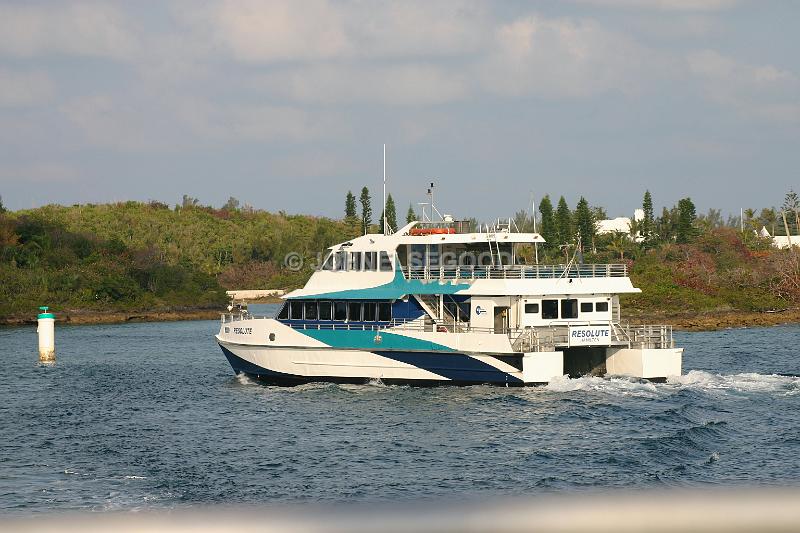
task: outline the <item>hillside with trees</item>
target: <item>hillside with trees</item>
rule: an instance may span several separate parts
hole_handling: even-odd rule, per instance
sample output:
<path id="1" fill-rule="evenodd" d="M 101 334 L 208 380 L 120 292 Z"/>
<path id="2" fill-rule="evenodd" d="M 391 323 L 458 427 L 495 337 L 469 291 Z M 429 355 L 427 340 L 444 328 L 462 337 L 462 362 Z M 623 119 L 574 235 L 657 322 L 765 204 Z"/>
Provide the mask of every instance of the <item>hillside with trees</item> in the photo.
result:
<path id="1" fill-rule="evenodd" d="M 365 186 L 358 197 L 348 191 L 341 220 L 256 210 L 231 197 L 220 209 L 202 205 L 189 195 L 173 208 L 155 201 L 66 206 L 50 205 L 35 209 L 9 212 L 0 206 L 0 319 L 30 315 L 41 304 L 59 309 L 101 312 L 200 308 L 219 309 L 227 303 L 225 289 L 299 287 L 307 280 L 327 246 L 367 232 L 381 232 L 383 212 L 376 224 L 369 190 Z M 773 234 L 798 233 L 800 204 L 796 194 L 790 191 L 781 208 L 746 209 L 743 217 L 723 219 L 718 209 L 699 214 L 688 196 L 656 217 L 652 195 L 646 191 L 642 203 L 643 218 L 632 222 L 629 232 L 598 234 L 596 222 L 607 217 L 605 210 L 580 198 L 572 210 L 562 195 L 555 204 L 548 195 L 539 201 L 536 229 L 548 241 L 535 251 L 532 247 L 521 254 L 527 262 L 560 263 L 572 260 L 588 262 L 627 262 L 634 283 L 644 294 L 624 297 L 627 310 L 642 317 L 785 310 L 800 305 L 800 252 L 773 248 L 770 239 L 760 237 L 757 231 L 764 227 Z M 400 226 L 393 197 L 387 196 L 386 224 L 394 231 Z M 526 211 L 519 211 L 513 221 L 521 231 L 533 231 L 534 221 Z M 302 261 L 301 269 L 286 268 L 286 257 L 295 253 Z M 404 220 L 418 218 L 411 205 Z"/>

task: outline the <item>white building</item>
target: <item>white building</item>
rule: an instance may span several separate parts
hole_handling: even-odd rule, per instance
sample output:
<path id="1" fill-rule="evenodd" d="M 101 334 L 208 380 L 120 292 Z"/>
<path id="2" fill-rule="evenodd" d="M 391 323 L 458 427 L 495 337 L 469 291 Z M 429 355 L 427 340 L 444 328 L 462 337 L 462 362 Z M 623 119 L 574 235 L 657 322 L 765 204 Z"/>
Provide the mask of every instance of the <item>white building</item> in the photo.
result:
<path id="1" fill-rule="evenodd" d="M 611 219 L 601 220 L 596 222 L 597 234 L 608 234 L 622 232 L 620 233 L 630 234 L 632 220 L 628 217 L 619 217 Z M 634 212 L 633 220 L 639 222 L 644 219 L 644 211 L 641 209 L 636 209 Z M 641 237 L 637 236 L 635 240 L 639 241 Z"/>
<path id="2" fill-rule="evenodd" d="M 780 236 L 771 236 L 769 232 L 766 228 L 762 226 L 762 229 L 758 232 L 761 237 L 767 238 L 771 237 L 772 239 L 773 246 L 777 248 L 784 249 L 788 248 L 792 246 L 800 246 L 800 235 Z"/>

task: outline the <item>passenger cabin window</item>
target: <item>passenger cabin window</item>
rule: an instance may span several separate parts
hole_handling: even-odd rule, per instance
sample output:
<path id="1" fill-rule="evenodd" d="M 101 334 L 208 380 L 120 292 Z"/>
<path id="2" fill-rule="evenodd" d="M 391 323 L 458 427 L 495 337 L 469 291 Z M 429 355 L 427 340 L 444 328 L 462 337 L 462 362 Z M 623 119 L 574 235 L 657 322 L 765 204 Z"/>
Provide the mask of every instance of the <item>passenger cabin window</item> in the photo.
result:
<path id="1" fill-rule="evenodd" d="M 332 303 L 329 301 L 320 301 L 319 304 L 319 320 L 328 321 L 332 319 Z"/>
<path id="2" fill-rule="evenodd" d="M 317 320 L 317 301 L 306 301 L 304 306 L 305 320 Z"/>
<path id="3" fill-rule="evenodd" d="M 542 300 L 542 318 L 547 319 L 558 319 L 558 300 Z"/>
<path id="4" fill-rule="evenodd" d="M 361 303 L 351 302 L 348 305 L 348 320 L 351 322 L 356 322 L 361 321 Z"/>
<path id="5" fill-rule="evenodd" d="M 362 266 L 361 259 L 361 252 L 351 252 L 350 257 L 351 257 L 350 264 L 350 270 L 355 271 L 360 271 Z"/>
<path id="6" fill-rule="evenodd" d="M 392 307 L 390 303 L 380 303 L 378 306 L 378 321 L 390 321 L 392 316 L 391 309 Z"/>
<path id="7" fill-rule="evenodd" d="M 289 302 L 290 306 L 290 319 L 295 320 L 303 320 L 303 301 L 293 301 Z"/>
<path id="8" fill-rule="evenodd" d="M 593 312 L 593 303 L 591 302 L 581 302 L 580 307 L 580 309 L 581 313 L 592 312 Z"/>
<path id="9" fill-rule="evenodd" d="M 334 268 L 338 271 L 347 271 L 347 251 L 340 251 L 335 253 L 335 263 Z"/>
<path id="10" fill-rule="evenodd" d="M 339 321 L 345 321 L 347 318 L 347 306 L 346 302 L 340 301 L 336 301 L 338 302 L 334 302 L 334 320 Z"/>
<path id="11" fill-rule="evenodd" d="M 277 319 L 288 319 L 289 313 L 289 302 L 286 302 L 282 307 L 277 315 Z"/>
<path id="12" fill-rule="evenodd" d="M 392 267 L 390 257 L 386 251 L 380 251 L 380 271 L 391 271 Z"/>
<path id="13" fill-rule="evenodd" d="M 333 270 L 333 267 L 334 255 L 332 252 L 326 259 L 323 265 L 322 269 L 325 270 Z"/>
<path id="14" fill-rule="evenodd" d="M 597 302 L 596 305 L 596 311 L 599 312 L 607 312 L 609 308 L 609 306 L 608 302 Z"/>
<path id="15" fill-rule="evenodd" d="M 369 271 L 377 271 L 377 252 L 364 252 L 364 270 Z"/>
<path id="16" fill-rule="evenodd" d="M 525 304 L 525 313 L 532 314 L 538 314 L 539 312 L 539 304 L 537 303 L 528 303 L 530 304 Z"/>
<path id="17" fill-rule="evenodd" d="M 561 301 L 561 318 L 565 319 L 578 318 L 578 299 L 565 299 Z"/>
<path id="18" fill-rule="evenodd" d="M 363 304 L 363 321 L 376 321 L 376 303 L 371 302 L 367 302 Z"/>

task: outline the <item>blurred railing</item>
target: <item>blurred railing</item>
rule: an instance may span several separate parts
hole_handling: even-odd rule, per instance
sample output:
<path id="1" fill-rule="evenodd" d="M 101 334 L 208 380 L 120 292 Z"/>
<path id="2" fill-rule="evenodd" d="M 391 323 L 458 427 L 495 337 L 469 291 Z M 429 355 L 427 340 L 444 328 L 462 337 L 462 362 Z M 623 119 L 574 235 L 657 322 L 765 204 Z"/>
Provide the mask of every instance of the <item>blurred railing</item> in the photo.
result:
<path id="1" fill-rule="evenodd" d="M 611 328 L 611 342 L 607 345 L 643 349 L 674 348 L 673 328 L 669 325 L 623 325 L 609 321 L 573 322 L 555 325 L 520 328 L 492 328 L 471 326 L 465 322 L 452 321 L 435 323 L 422 317 L 415 319 L 396 319 L 386 322 L 377 322 L 373 324 L 329 321 L 294 323 L 290 321 L 284 323 L 293 329 L 302 330 L 371 331 L 402 331 L 433 332 L 447 334 L 482 334 L 503 335 L 508 336 L 511 350 L 515 352 L 529 352 L 552 351 L 569 347 L 569 326 L 602 326 Z M 250 319 L 266 319 L 275 317 L 257 316 L 246 314 L 222 314 L 221 323 L 225 324 Z"/>
<path id="2" fill-rule="evenodd" d="M 418 267 L 412 266 L 402 267 L 402 271 L 406 279 L 478 280 L 483 279 L 542 279 L 628 277 L 627 264 L 576 264 L 562 265 L 519 265 L 497 266 L 453 266 L 431 267 Z"/>

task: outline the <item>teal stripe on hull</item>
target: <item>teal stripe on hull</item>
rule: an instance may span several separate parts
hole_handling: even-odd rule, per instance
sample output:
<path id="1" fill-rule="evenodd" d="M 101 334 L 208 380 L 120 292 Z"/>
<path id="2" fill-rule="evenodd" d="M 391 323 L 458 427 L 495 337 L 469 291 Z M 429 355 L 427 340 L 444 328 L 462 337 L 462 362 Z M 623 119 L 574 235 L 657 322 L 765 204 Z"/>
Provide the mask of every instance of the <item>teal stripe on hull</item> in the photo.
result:
<path id="1" fill-rule="evenodd" d="M 452 348 L 434 342 L 381 331 L 337 330 L 297 329 L 297 331 L 335 348 L 356 349 L 371 351 L 380 350 L 428 351 L 455 352 Z M 380 342 L 376 342 L 376 336 L 380 333 Z"/>

